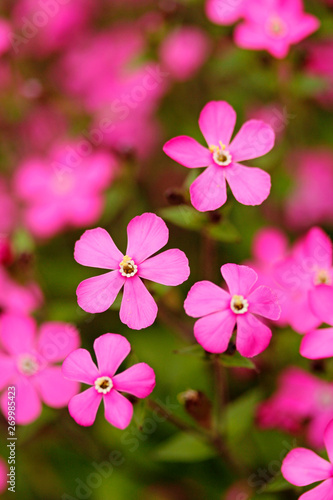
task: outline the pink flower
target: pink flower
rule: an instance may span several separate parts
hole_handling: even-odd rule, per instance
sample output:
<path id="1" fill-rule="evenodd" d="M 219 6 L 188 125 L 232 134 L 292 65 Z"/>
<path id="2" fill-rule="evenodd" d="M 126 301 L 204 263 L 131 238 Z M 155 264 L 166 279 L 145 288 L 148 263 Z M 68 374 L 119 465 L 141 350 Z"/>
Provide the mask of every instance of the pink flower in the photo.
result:
<path id="1" fill-rule="evenodd" d="M 15 397 L 15 419 L 18 424 L 29 424 L 38 418 L 42 410 L 41 400 L 50 407 L 57 408 L 66 406 L 69 400 L 78 390 L 78 384 L 65 380 L 62 375 L 60 366 L 55 364 L 65 358 L 70 352 L 78 347 L 80 343 L 79 335 L 75 327 L 69 324 L 57 322 L 44 323 L 41 327 L 37 338 L 37 327 L 33 318 L 11 314 L 5 314 L 1 317 L 0 328 L 0 340 L 3 348 L 0 352 L 0 390 L 4 390 L 0 402 L 3 414 L 7 417 L 7 413 L 9 401 L 7 387 L 14 387 Z"/>
<path id="2" fill-rule="evenodd" d="M 105 412 L 105 418 L 115 427 L 123 429 L 129 425 L 133 414 L 133 406 L 127 398 L 121 395 L 119 391 L 128 393 L 138 398 L 145 398 L 151 393 L 155 385 L 155 374 L 151 367 L 144 363 L 136 364 L 119 374 L 114 375 L 118 368 L 130 352 L 131 348 L 130 343 L 122 335 L 108 333 L 101 336 L 94 341 L 94 349 L 98 364 L 98 368 L 92 360 L 90 353 L 84 349 L 79 349 L 71 353 L 65 360 L 62 368 L 64 376 L 70 380 L 78 381 L 93 386 L 72 398 L 68 404 L 69 413 L 78 424 L 84 426 L 89 426 L 94 423 L 99 405 L 103 399 Z"/>
<path id="3" fill-rule="evenodd" d="M 229 292 L 208 281 L 202 281 L 193 285 L 189 292 L 184 304 L 185 311 L 190 317 L 201 318 L 194 324 L 194 336 L 206 351 L 217 353 L 224 352 L 227 348 L 235 326 L 237 326 L 236 346 L 241 355 L 248 357 L 256 356 L 267 348 L 270 342 L 272 334 L 271 329 L 258 319 L 257 315 L 273 320 L 279 319 L 280 309 L 275 296 L 269 287 L 263 286 L 253 288 L 258 278 L 257 272 L 246 266 L 239 266 L 235 264 L 226 264 L 221 267 L 221 273 L 228 286 Z"/>
<path id="4" fill-rule="evenodd" d="M 293 433 L 297 433 L 301 431 L 305 425 L 307 442 L 312 446 L 319 449 L 323 447 L 323 440 L 324 432 L 328 424 L 333 418 L 333 384 L 322 380 L 297 367 L 289 367 L 279 376 L 277 390 L 271 398 L 261 404 L 258 410 L 258 422 L 261 428 L 276 428 Z"/>
<path id="5" fill-rule="evenodd" d="M 201 30 L 195 27 L 186 26 L 173 31 L 164 39 L 160 48 L 160 55 L 161 61 L 164 67 L 171 75 L 175 80 L 184 81 L 192 77 L 207 59 L 210 46 L 210 41 L 206 34 Z"/>
<path id="6" fill-rule="evenodd" d="M 304 13 L 302 0 L 257 0 L 247 2 L 244 15 L 245 21 L 238 25 L 235 30 L 235 40 L 236 44 L 243 48 L 258 50 L 266 50 L 272 55 L 277 58 L 282 58 L 286 57 L 292 44 L 298 43 L 318 29 L 319 25 L 318 19 L 311 15 Z"/>
<path id="7" fill-rule="evenodd" d="M 120 318 L 122 322 L 132 329 L 141 329 L 150 326 L 155 320 L 157 313 L 157 306 L 153 298 L 142 282 L 141 278 L 169 286 L 176 286 L 187 280 L 190 272 L 186 255 L 178 249 L 170 249 L 150 258 L 149 257 L 166 245 L 169 235 L 168 228 L 161 218 L 151 213 L 145 213 L 132 219 L 127 227 L 128 241 L 127 249 L 125 254 L 119 251 L 109 234 L 102 227 L 86 231 L 76 243 L 74 257 L 78 263 L 86 266 L 112 270 L 102 275 L 88 279 L 80 283 L 77 289 L 78 303 L 82 309 L 90 313 L 105 312 L 111 305 L 124 285 L 123 297 L 120 310 Z"/>
<path id="8" fill-rule="evenodd" d="M 97 221 L 101 215 L 104 205 L 104 192 L 111 182 L 116 168 L 115 158 L 105 151 L 93 151 L 89 142 L 83 140 L 83 143 L 69 143 L 54 147 L 48 158 L 32 158 L 26 161 L 19 167 L 14 180 L 16 192 L 25 205 L 24 217 L 26 225 L 35 236 L 42 238 L 51 237 L 68 226 L 79 227 L 90 225 Z"/>
<path id="9" fill-rule="evenodd" d="M 234 110 L 226 101 L 211 101 L 202 110 L 199 120 L 199 126 L 208 144 L 208 148 L 203 147 L 195 140 L 187 136 L 179 136 L 168 141 L 163 148 L 164 152 L 175 161 L 189 168 L 208 167 L 191 185 L 190 190 L 192 204 L 199 211 L 215 210 L 223 205 L 227 199 L 226 181 L 228 182 L 236 200 L 245 205 L 259 205 L 267 198 L 270 192 L 271 185 L 270 174 L 258 168 L 250 168 L 237 163 L 241 161 L 256 158 L 268 153 L 273 148 L 275 135 L 273 129 L 262 121 L 252 120 L 245 123 L 231 143 L 230 142 L 236 120 L 236 114 Z"/>
<path id="10" fill-rule="evenodd" d="M 314 42 L 308 45 L 308 49 L 306 69 L 310 75 L 318 76 L 323 78 L 324 88 L 319 90 L 317 93 L 317 98 L 322 105 L 326 107 L 328 105 L 332 106 L 333 102 L 333 38 L 329 38 Z"/>
<path id="11" fill-rule="evenodd" d="M 300 487 L 309 485 L 315 482 L 323 481 L 320 485 L 300 496 L 299 500 L 333 500 L 333 420 L 326 428 L 324 440 L 328 455 L 329 461 L 325 460 L 310 450 L 303 448 L 297 448 L 288 453 L 283 462 L 281 471 L 285 479 L 292 484 Z"/>
<path id="12" fill-rule="evenodd" d="M 0 494 L 4 493 L 7 488 L 7 482 L 8 478 L 7 477 L 8 471 L 8 467 L 6 462 L 0 457 Z"/>
<path id="13" fill-rule="evenodd" d="M 4 268 L 0 265 L 0 307 L 3 311 L 19 314 L 28 314 L 38 308 L 43 302 L 43 295 L 39 286 L 34 282 L 29 282 L 24 286 L 14 281 Z"/>
<path id="14" fill-rule="evenodd" d="M 206 13 L 208 18 L 213 22 L 220 25 L 229 25 L 234 23 L 242 17 L 244 16 L 246 5 L 246 0 L 207 0 L 206 5 Z"/>
<path id="15" fill-rule="evenodd" d="M 0 19 L 0 55 L 1 55 L 7 51 L 10 47 L 10 40 L 11 28 L 8 22 L 3 19 Z"/>

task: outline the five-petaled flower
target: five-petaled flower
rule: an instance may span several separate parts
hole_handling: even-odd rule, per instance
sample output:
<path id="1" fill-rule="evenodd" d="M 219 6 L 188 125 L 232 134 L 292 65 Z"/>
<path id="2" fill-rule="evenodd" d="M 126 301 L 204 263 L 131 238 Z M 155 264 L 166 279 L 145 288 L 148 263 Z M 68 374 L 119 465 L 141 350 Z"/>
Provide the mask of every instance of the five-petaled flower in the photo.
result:
<path id="1" fill-rule="evenodd" d="M 186 281 L 190 273 L 187 256 L 179 249 L 166 250 L 158 255 L 150 257 L 156 252 L 166 245 L 169 235 L 168 228 L 161 218 L 152 213 L 145 213 L 132 219 L 127 227 L 128 241 L 126 253 L 122 254 L 117 248 L 109 234 L 102 228 L 87 230 L 76 243 L 74 257 L 77 262 L 86 266 L 112 270 L 102 275 L 90 278 L 80 283 L 77 289 L 77 297 L 79 306 L 86 311 L 92 313 L 102 312 L 108 309 L 114 301 L 120 290 L 124 286 L 123 296 L 120 311 L 120 318 L 122 322 L 132 329 L 140 329 L 148 327 L 154 322 L 157 315 L 157 306 L 153 298 L 142 282 L 141 278 L 169 286 L 176 286 Z"/>
<path id="2" fill-rule="evenodd" d="M 128 393 L 138 398 L 145 398 L 151 393 L 155 385 L 155 374 L 151 367 L 144 363 L 136 364 L 119 374 L 114 375 L 118 368 L 130 352 L 131 347 L 126 338 L 118 334 L 107 333 L 94 340 L 94 349 L 98 363 L 98 368 L 92 360 L 90 353 L 84 349 L 78 349 L 71 353 L 65 360 L 62 368 L 64 377 L 93 386 L 70 399 L 68 407 L 69 413 L 77 423 L 83 426 L 89 426 L 94 423 L 99 406 L 102 400 L 104 401 L 105 417 L 113 426 L 122 429 L 126 428 L 132 419 L 133 411 L 132 403 L 124 396 L 119 393 L 119 391 Z"/>
<path id="3" fill-rule="evenodd" d="M 288 453 L 282 464 L 282 473 L 285 479 L 292 484 L 300 487 L 309 485 L 319 481 L 323 481 L 320 485 L 300 496 L 298 500 L 331 500 L 333 497 L 333 421 L 331 421 L 326 430 L 324 438 L 329 460 L 325 460 L 312 451 L 304 448 L 297 448 Z"/>
<path id="4" fill-rule="evenodd" d="M 249 120 L 242 127 L 234 139 L 230 142 L 236 122 L 236 114 L 233 108 L 225 101 L 211 101 L 202 109 L 199 120 L 199 127 L 208 144 L 208 148 L 204 147 L 191 137 L 185 136 L 179 136 L 170 140 L 164 145 L 163 150 L 169 157 L 188 168 L 208 167 L 204 172 L 200 174 L 190 187 L 191 202 L 196 209 L 200 211 L 216 210 L 227 201 L 227 181 L 237 201 L 245 205 L 259 205 L 268 197 L 271 187 L 270 175 L 261 169 L 240 165 L 240 161 L 253 159 L 265 155 L 274 147 L 275 134 L 271 126 L 259 120 Z"/>
<path id="5" fill-rule="evenodd" d="M 267 348 L 270 342 L 272 334 L 270 328 L 258 319 L 257 315 L 273 320 L 278 320 L 280 316 L 280 307 L 274 294 L 270 288 L 265 286 L 254 287 L 258 277 L 254 270 L 246 266 L 241 266 L 234 264 L 226 264 L 221 267 L 221 273 L 229 288 L 229 292 L 208 281 L 197 282 L 190 290 L 184 304 L 185 311 L 188 315 L 198 319 L 194 326 L 194 334 L 197 341 L 207 351 L 215 353 L 223 353 L 227 348 L 235 326 L 237 323 L 236 347 L 240 354 L 247 357 L 252 357 L 257 355 Z"/>

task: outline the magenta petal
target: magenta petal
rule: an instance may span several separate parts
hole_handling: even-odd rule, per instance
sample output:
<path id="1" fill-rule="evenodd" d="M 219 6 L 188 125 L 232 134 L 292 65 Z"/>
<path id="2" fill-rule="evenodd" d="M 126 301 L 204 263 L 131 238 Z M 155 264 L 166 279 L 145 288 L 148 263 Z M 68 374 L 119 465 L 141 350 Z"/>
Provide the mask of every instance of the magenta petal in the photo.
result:
<path id="1" fill-rule="evenodd" d="M 328 324 L 333 326 L 333 287 L 326 285 L 319 285 L 312 289 L 309 293 L 309 300 L 311 308 L 313 312 L 320 321 Z"/>
<path id="2" fill-rule="evenodd" d="M 120 429 L 124 429 L 129 425 L 132 418 L 133 412 L 133 407 L 129 400 L 115 390 L 111 390 L 108 394 L 104 395 L 104 399 L 105 415 L 106 420 L 114 426 Z"/>
<path id="3" fill-rule="evenodd" d="M 184 252 L 177 249 L 170 249 L 146 260 L 140 264 L 138 272 L 140 277 L 158 283 L 169 286 L 175 286 L 179 285 L 188 279 L 190 272 L 188 260 Z"/>
<path id="4" fill-rule="evenodd" d="M 278 303 L 276 296 L 270 288 L 266 286 L 259 286 L 248 296 L 249 306 L 249 312 L 255 314 L 259 315 L 272 320 L 279 320 L 281 313 L 281 309 Z"/>
<path id="5" fill-rule="evenodd" d="M 139 398 L 144 398 L 151 394 L 155 386 L 155 374 L 153 369 L 145 363 L 139 363 L 132 366 L 126 370 L 112 378 L 114 387 L 117 391 L 125 392 L 133 395 Z"/>
<path id="6" fill-rule="evenodd" d="M 115 270 L 98 276 L 86 279 L 79 284 L 76 291 L 78 304 L 85 311 L 91 313 L 98 313 L 106 311 L 112 304 L 116 298 L 125 281 L 126 278 L 122 276 L 118 270 Z"/>
<path id="7" fill-rule="evenodd" d="M 191 288 L 184 303 L 184 307 L 186 314 L 192 317 L 197 318 L 225 309 L 229 306 L 231 298 L 229 294 L 220 287 L 208 281 L 201 281 L 194 284 Z"/>
<path id="8" fill-rule="evenodd" d="M 229 144 L 236 122 L 236 114 L 233 108 L 226 101 L 211 101 L 205 105 L 201 112 L 199 119 L 199 127 L 209 146 L 213 145 L 218 146 L 220 141 L 225 145 Z"/>
<path id="9" fill-rule="evenodd" d="M 108 232 L 101 228 L 95 228 L 84 232 L 80 239 L 75 243 L 74 259 L 80 264 L 85 266 L 106 269 L 118 269 L 120 261 L 122 261 L 123 255 L 117 248 Z"/>
<path id="10" fill-rule="evenodd" d="M 327 427 L 325 431 L 324 438 L 325 444 L 329 459 L 332 465 L 332 473 L 333 471 L 333 420 L 332 420 Z"/>
<path id="11" fill-rule="evenodd" d="M 22 376 L 18 376 L 12 385 L 15 386 L 15 419 L 17 424 L 21 425 L 25 425 L 30 423 L 37 419 L 41 413 L 42 409 L 41 401 L 32 381 L 26 377 Z M 6 419 L 8 415 L 8 403 L 9 403 L 7 390 L 5 391 L 1 398 L 1 407 Z"/>
<path id="12" fill-rule="evenodd" d="M 16 366 L 15 362 L 13 358 L 4 354 L 0 353 L 0 391 L 5 388 L 7 388 L 16 373 Z"/>
<path id="13" fill-rule="evenodd" d="M 164 221 L 156 215 L 152 213 L 145 213 L 140 216 L 134 217 L 127 226 L 128 242 L 126 253 L 129 256 L 134 260 L 136 264 L 139 264 L 146 259 L 165 246 L 168 241 L 169 235 L 169 231 Z"/>
<path id="14" fill-rule="evenodd" d="M 253 159 L 264 155 L 270 151 L 273 148 L 275 140 L 275 133 L 271 126 L 260 120 L 250 120 L 243 124 L 243 125 L 235 137 L 230 145 L 229 150 L 232 156 L 234 162 Z"/>
<path id="15" fill-rule="evenodd" d="M 242 265 L 230 264 L 226 264 L 221 267 L 221 271 L 222 275 L 228 286 L 231 295 L 237 295 L 241 294 L 245 297 L 249 294 L 253 286 L 258 279 L 257 273 L 251 268 L 247 266 Z"/>
<path id="16" fill-rule="evenodd" d="M 298 486 L 306 486 L 318 481 L 324 480 L 329 478 L 332 469 L 332 465 L 312 451 L 304 448 L 296 448 L 287 455 L 283 462 L 281 471 L 285 479 L 292 484 Z"/>
<path id="17" fill-rule="evenodd" d="M 119 334 L 107 333 L 94 340 L 94 348 L 98 364 L 99 371 L 101 375 L 105 375 L 112 377 L 120 365 L 128 355 L 131 349 L 130 343 L 126 338 Z"/>
<path id="18" fill-rule="evenodd" d="M 320 227 L 314 227 L 310 229 L 305 238 L 304 245 L 304 250 L 307 257 L 312 260 L 307 264 L 310 268 L 311 265 L 316 268 L 323 269 L 330 269 L 332 265 L 332 243 L 329 237 Z M 315 266 L 313 261 L 317 264 Z"/>
<path id="19" fill-rule="evenodd" d="M 208 0 L 206 3 L 206 13 L 208 18 L 213 22 L 217 24 L 224 25 L 228 25 L 232 24 L 238 20 L 242 16 L 243 12 L 243 8 L 244 0 L 238 0 L 231 2 L 228 0 Z"/>
<path id="20" fill-rule="evenodd" d="M 135 276 L 131 278 L 128 278 L 125 283 L 123 297 L 120 310 L 120 320 L 130 328 L 138 330 L 152 325 L 156 318 L 158 309 L 156 304 L 153 298 L 139 277 Z"/>
<path id="21" fill-rule="evenodd" d="M 230 309 L 205 316 L 197 321 L 194 326 L 194 335 L 197 341 L 206 351 L 216 353 L 224 352 L 227 348 L 232 335 L 236 320 Z"/>
<path id="22" fill-rule="evenodd" d="M 226 202 L 227 198 L 226 182 L 225 180 L 223 168 L 215 165 L 211 165 L 202 172 L 191 185 L 190 188 L 191 203 L 197 210 L 202 212 L 211 210 L 215 210 L 221 207 Z"/>
<path id="23" fill-rule="evenodd" d="M 80 343 L 80 337 L 77 329 L 71 324 L 59 322 L 47 322 L 41 326 L 38 340 L 37 349 L 39 353 L 46 362 L 57 362 L 61 361 L 71 352 L 79 347 Z"/>
<path id="24" fill-rule="evenodd" d="M 187 136 L 179 136 L 170 140 L 164 145 L 163 150 L 167 155 L 175 161 L 186 167 L 190 168 L 207 167 L 211 162 L 211 154 L 208 148 L 205 148 L 192 138 Z"/>
<path id="25" fill-rule="evenodd" d="M 305 335 L 302 341 L 300 349 L 300 354 L 304 357 L 310 359 L 321 359 L 333 357 L 333 328 L 324 328 L 311 331 Z"/>
<path id="26" fill-rule="evenodd" d="M 48 367 L 35 376 L 35 381 L 42 399 L 44 403 L 51 407 L 58 408 L 66 406 L 71 398 L 79 392 L 79 383 L 65 379 L 60 366 L 51 366 L 53 367 Z"/>
<path id="27" fill-rule="evenodd" d="M 333 479 L 328 479 L 321 484 L 317 486 L 313 489 L 305 493 L 299 497 L 299 500 L 333 500 Z"/>
<path id="28" fill-rule="evenodd" d="M 13 314 L 2 314 L 0 322 L 0 337 L 2 345 L 12 355 L 31 353 L 34 349 L 34 343 L 36 332 L 36 325 L 35 320 L 27 316 L 21 316 Z"/>
<path id="29" fill-rule="evenodd" d="M 225 175 L 235 199 L 240 203 L 245 205 L 254 206 L 262 204 L 264 200 L 266 200 L 270 193 L 271 187 L 271 178 L 269 174 L 263 170 L 258 168 L 244 166 L 234 162 L 230 167 L 225 170 Z"/>
<path id="30" fill-rule="evenodd" d="M 102 394 L 97 393 L 96 389 L 92 387 L 74 396 L 70 401 L 68 405 L 68 409 L 71 416 L 79 425 L 86 426 L 90 426 L 94 423 L 99 406 L 102 399 Z"/>
<path id="31" fill-rule="evenodd" d="M 91 357 L 90 353 L 85 349 L 80 348 L 74 351 L 67 356 L 62 365 L 62 372 L 64 377 L 70 380 L 82 382 L 86 384 L 93 385 L 95 380 L 99 377 L 99 372 Z"/>
<path id="32" fill-rule="evenodd" d="M 272 333 L 270 329 L 253 315 L 249 313 L 242 315 L 238 315 L 237 320 L 237 326 L 236 347 L 240 354 L 245 357 L 253 357 L 264 351 L 268 346 L 272 337 Z"/>

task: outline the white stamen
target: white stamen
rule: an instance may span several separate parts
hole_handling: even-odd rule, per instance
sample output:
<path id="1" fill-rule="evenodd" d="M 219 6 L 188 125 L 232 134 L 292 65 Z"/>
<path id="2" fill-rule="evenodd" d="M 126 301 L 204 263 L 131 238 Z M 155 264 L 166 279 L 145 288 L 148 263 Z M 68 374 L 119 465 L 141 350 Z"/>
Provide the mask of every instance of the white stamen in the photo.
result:
<path id="1" fill-rule="evenodd" d="M 235 314 L 243 314 L 247 312 L 249 307 L 249 304 L 247 300 L 241 295 L 234 295 L 231 300 L 230 305 L 230 306 L 232 310 Z"/>
<path id="2" fill-rule="evenodd" d="M 33 355 L 29 354 L 24 354 L 26 355 L 22 355 L 18 361 L 18 368 L 21 373 L 27 376 L 30 376 L 34 374 L 38 371 L 39 367 L 37 360 Z"/>
<path id="3" fill-rule="evenodd" d="M 121 275 L 128 278 L 134 276 L 137 272 L 137 266 L 134 262 L 132 258 L 126 255 L 125 255 L 123 259 L 120 263 L 119 265 L 120 267 L 120 271 Z"/>
<path id="4" fill-rule="evenodd" d="M 214 162 L 221 166 L 225 166 L 229 165 L 232 161 L 232 157 L 229 151 L 227 149 L 226 151 L 226 146 L 220 141 L 218 146 L 213 145 L 209 147 L 210 150 L 213 154 L 213 158 Z"/>
<path id="5" fill-rule="evenodd" d="M 106 376 L 102 376 L 102 377 L 97 378 L 94 383 L 95 388 L 98 393 L 107 394 L 112 389 L 113 385 L 113 383 L 110 377 Z"/>

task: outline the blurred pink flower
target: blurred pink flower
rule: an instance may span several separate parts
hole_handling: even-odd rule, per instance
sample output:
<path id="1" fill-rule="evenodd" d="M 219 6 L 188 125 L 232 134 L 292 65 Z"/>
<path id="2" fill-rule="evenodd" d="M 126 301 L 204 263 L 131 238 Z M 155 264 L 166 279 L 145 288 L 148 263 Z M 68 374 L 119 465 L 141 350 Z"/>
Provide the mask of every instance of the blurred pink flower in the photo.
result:
<path id="1" fill-rule="evenodd" d="M 84 426 L 89 426 L 94 423 L 99 405 L 103 399 L 106 420 L 114 426 L 121 429 L 127 428 L 132 418 L 133 412 L 132 403 L 125 397 L 119 393 L 119 391 L 128 393 L 138 398 L 145 398 L 151 393 L 155 386 L 155 374 L 151 367 L 144 363 L 137 363 L 116 376 L 115 373 L 120 365 L 128 355 L 131 349 L 130 344 L 125 337 L 117 334 L 107 333 L 97 338 L 94 342 L 94 349 L 98 364 L 98 368 L 94 363 L 89 352 L 83 348 L 70 353 L 63 363 L 62 370 L 63 374 L 67 379 L 81 382 L 92 387 L 73 397 L 68 404 L 69 413 L 78 424 Z"/>
<path id="2" fill-rule="evenodd" d="M 120 311 L 120 320 L 130 328 L 138 330 L 149 326 L 154 322 L 157 315 L 157 305 L 140 278 L 169 286 L 176 286 L 186 281 L 190 273 L 187 257 L 181 250 L 175 249 L 167 250 L 153 257 L 149 257 L 166 245 L 169 237 L 169 232 L 167 226 L 161 218 L 152 213 L 145 213 L 132 219 L 127 227 L 128 243 L 125 256 L 118 250 L 109 234 L 102 227 L 86 231 L 76 243 L 74 257 L 78 263 L 86 266 L 112 270 L 102 275 L 90 278 L 81 282 L 77 289 L 77 297 L 79 306 L 84 310 L 91 313 L 104 312 L 111 306 L 123 286 L 124 290 Z"/>
<path id="3" fill-rule="evenodd" d="M 8 484 L 7 483 L 8 478 L 7 475 L 9 471 L 8 472 L 8 467 L 6 462 L 0 456 L 0 494 L 4 493 L 7 488 Z"/>
<path id="4" fill-rule="evenodd" d="M 256 105 L 248 109 L 247 116 L 249 119 L 253 119 L 260 120 L 270 125 L 273 129 L 275 133 L 277 138 L 282 136 L 289 122 L 294 116 L 288 113 L 287 109 L 278 103 L 271 103 L 264 106 L 257 103 Z"/>
<path id="5" fill-rule="evenodd" d="M 286 216 L 288 224 L 294 228 L 305 228 L 318 223 L 333 223 L 333 155 L 331 151 L 322 149 L 322 150 L 306 150 L 293 155 L 289 162 L 293 165 L 292 173 L 294 180 L 294 187 L 289 194 L 285 204 Z M 315 168 L 316 175 L 313 174 Z"/>
<path id="6" fill-rule="evenodd" d="M 325 88 L 317 93 L 318 100 L 325 106 L 333 104 L 333 37 L 308 44 L 307 61 L 306 68 L 307 72 L 315 76 L 323 77 Z"/>
<path id="7" fill-rule="evenodd" d="M 208 18 L 213 22 L 220 25 L 227 25 L 232 24 L 244 16 L 246 8 L 246 0 L 206 0 L 206 13 Z"/>
<path id="8" fill-rule="evenodd" d="M 322 380 L 310 374 L 299 368 L 293 367 L 289 367 L 279 376 L 277 391 L 271 398 L 261 404 L 258 409 L 258 424 L 263 428 L 278 428 L 284 431 L 294 433 L 298 433 L 306 424 L 306 438 L 310 445 L 319 449 L 323 447 L 323 438 L 325 429 L 327 425 L 333 418 L 333 384 Z"/>
<path id="9" fill-rule="evenodd" d="M 8 22 L 3 19 L 0 18 L 0 56 L 4 53 L 9 49 L 11 45 L 10 38 L 11 31 L 11 27 Z"/>
<path id="10" fill-rule="evenodd" d="M 245 3 L 244 21 L 235 28 L 235 40 L 236 44 L 243 48 L 258 50 L 266 50 L 272 55 L 277 58 L 283 58 L 287 56 L 291 45 L 299 42 L 317 30 L 319 26 L 319 22 L 317 18 L 311 15 L 304 13 L 304 8 L 302 0 L 257 0 Z"/>
<path id="11" fill-rule="evenodd" d="M 222 206 L 227 200 L 226 180 L 237 201 L 245 205 L 259 205 L 267 198 L 270 192 L 271 184 L 270 174 L 258 168 L 250 168 L 237 163 L 240 161 L 253 159 L 265 155 L 273 148 L 275 136 L 273 129 L 262 121 L 252 120 L 245 123 L 230 144 L 236 120 L 236 114 L 233 108 L 225 101 L 211 101 L 202 109 L 199 120 L 199 127 L 207 142 L 209 147 L 205 148 L 195 140 L 187 136 L 179 136 L 168 141 L 163 148 L 164 152 L 174 160 L 188 168 L 208 167 L 192 184 L 190 188 L 191 201 L 194 207 L 200 211 L 214 210 Z"/>
<path id="12" fill-rule="evenodd" d="M 0 266 L 0 308 L 7 312 L 22 314 L 28 314 L 38 308 L 43 303 L 43 296 L 39 286 L 33 282 L 29 282 L 24 286 L 14 281 L 7 272 L 4 267 Z"/>
<path id="13" fill-rule="evenodd" d="M 210 41 L 207 35 L 199 28 L 189 26 L 185 26 L 169 33 L 163 41 L 160 48 L 160 59 L 164 69 L 170 73 L 170 76 L 176 80 L 183 81 L 190 79 L 198 70 L 203 64 L 208 57 L 210 45 Z"/>
<path id="14" fill-rule="evenodd" d="M 17 425 L 29 424 L 38 418 L 42 410 L 41 399 L 46 405 L 56 408 L 66 406 L 69 400 L 79 389 L 78 384 L 64 379 L 60 367 L 55 364 L 63 360 L 70 352 L 78 347 L 80 343 L 79 335 L 75 327 L 69 324 L 57 322 L 47 322 L 42 325 L 37 336 L 37 326 L 33 318 L 11 314 L 4 314 L 0 320 L 0 343 L 2 347 L 0 351 L 0 389 L 4 391 L 1 398 L 1 409 L 6 418 L 9 401 L 7 388 L 13 386 L 15 394 L 15 418 Z"/>
<path id="15" fill-rule="evenodd" d="M 288 453 L 282 464 L 282 474 L 286 480 L 292 484 L 300 487 L 309 485 L 319 481 L 323 481 L 320 485 L 300 496 L 299 500 L 333 500 L 333 420 L 327 427 L 325 432 L 324 439 L 329 461 L 325 460 L 310 450 L 303 448 L 297 448 Z"/>
<path id="16" fill-rule="evenodd" d="M 272 334 L 271 329 L 258 319 L 257 315 L 273 320 L 279 319 L 280 309 L 275 296 L 269 287 L 264 286 L 254 287 L 258 277 L 254 270 L 246 266 L 239 266 L 235 264 L 226 264 L 221 267 L 221 273 L 228 286 L 228 292 L 209 281 L 198 282 L 192 286 L 184 303 L 185 310 L 188 315 L 195 318 L 201 318 L 194 324 L 194 334 L 196 339 L 206 351 L 217 353 L 224 352 L 227 348 L 235 326 L 237 324 L 236 347 L 242 356 L 251 357 L 256 356 L 267 348 L 270 342 Z"/>
<path id="17" fill-rule="evenodd" d="M 27 227 L 35 236 L 42 238 L 52 237 L 65 228 L 70 227 L 80 227 L 93 224 L 101 216 L 104 205 L 104 192 L 110 185 L 117 167 L 114 157 L 109 153 L 103 150 L 94 151 L 90 143 L 85 141 L 57 145 L 51 151 L 47 158 L 39 157 L 27 159 L 18 167 L 14 180 L 14 186 L 17 194 L 22 200 L 24 204 L 24 220 Z"/>

